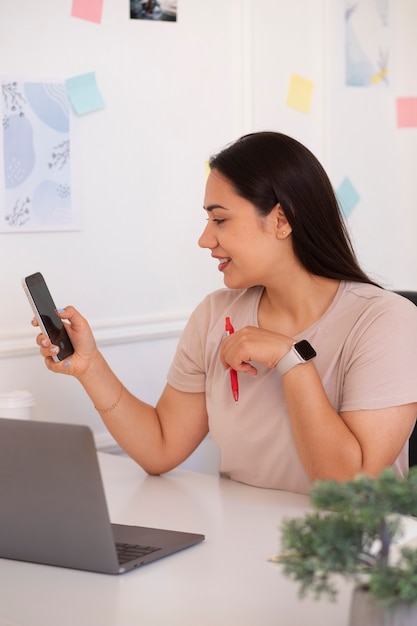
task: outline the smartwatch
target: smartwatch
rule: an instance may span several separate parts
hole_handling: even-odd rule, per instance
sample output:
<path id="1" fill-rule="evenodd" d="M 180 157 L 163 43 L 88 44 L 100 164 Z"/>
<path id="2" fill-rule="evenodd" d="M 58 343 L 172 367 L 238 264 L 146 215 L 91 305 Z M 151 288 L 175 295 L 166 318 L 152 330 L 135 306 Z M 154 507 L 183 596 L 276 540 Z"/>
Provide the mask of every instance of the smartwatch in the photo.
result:
<path id="1" fill-rule="evenodd" d="M 294 343 L 290 351 L 283 357 L 279 360 L 275 367 L 281 375 L 286 374 L 289 370 L 298 365 L 307 362 L 316 356 L 316 352 L 309 342 L 306 340 L 301 340 L 301 341 Z"/>

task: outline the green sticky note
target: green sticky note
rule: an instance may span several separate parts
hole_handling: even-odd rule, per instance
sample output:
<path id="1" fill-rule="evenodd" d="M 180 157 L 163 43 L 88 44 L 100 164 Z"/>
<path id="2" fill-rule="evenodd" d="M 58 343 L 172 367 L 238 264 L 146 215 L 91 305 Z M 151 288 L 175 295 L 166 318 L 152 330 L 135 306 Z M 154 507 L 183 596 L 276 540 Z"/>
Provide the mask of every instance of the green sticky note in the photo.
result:
<path id="1" fill-rule="evenodd" d="M 105 104 L 104 100 L 97 86 L 95 72 L 88 73 L 73 77 L 66 80 L 66 85 L 68 96 L 75 112 L 79 115 L 82 115 L 104 108 Z"/>

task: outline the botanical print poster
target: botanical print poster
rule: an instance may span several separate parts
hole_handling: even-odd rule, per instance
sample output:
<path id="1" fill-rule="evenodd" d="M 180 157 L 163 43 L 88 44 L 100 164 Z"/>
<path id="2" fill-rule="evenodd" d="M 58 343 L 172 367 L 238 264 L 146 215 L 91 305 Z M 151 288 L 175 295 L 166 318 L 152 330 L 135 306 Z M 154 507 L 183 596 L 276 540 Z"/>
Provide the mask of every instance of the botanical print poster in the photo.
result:
<path id="1" fill-rule="evenodd" d="M 64 81 L 53 81 L 41 82 L 10 80 L 2 80 L 2 117 L 3 121 L 1 142 L 2 169 L 1 174 L 3 197 L 0 206 L 0 232 L 9 232 L 73 230 L 79 228 L 78 212 L 73 201 L 73 189 L 71 171 L 71 123 L 70 106 Z"/>
<path id="2" fill-rule="evenodd" d="M 363 87 L 370 86 L 383 86 L 389 84 L 390 78 L 389 72 L 390 66 L 390 0 L 344 0 L 345 4 L 345 52 L 346 85 Z"/>

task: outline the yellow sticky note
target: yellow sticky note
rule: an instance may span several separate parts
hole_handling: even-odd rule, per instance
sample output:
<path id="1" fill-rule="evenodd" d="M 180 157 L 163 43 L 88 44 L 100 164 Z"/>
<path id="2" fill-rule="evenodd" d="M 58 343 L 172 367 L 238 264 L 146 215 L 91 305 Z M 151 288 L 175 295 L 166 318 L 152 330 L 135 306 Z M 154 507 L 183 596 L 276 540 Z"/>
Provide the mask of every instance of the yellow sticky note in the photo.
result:
<path id="1" fill-rule="evenodd" d="M 306 113 L 310 112 L 314 83 L 310 80 L 295 74 L 291 74 L 287 98 L 286 105 Z"/>

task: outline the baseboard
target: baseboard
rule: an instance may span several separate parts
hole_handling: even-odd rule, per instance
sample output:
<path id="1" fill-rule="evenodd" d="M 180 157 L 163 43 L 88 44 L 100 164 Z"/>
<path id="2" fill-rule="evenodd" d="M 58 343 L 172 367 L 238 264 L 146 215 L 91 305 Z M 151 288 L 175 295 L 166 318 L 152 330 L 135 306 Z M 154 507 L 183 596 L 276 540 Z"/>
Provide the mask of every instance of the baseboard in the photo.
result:
<path id="1" fill-rule="evenodd" d="M 134 319 L 129 318 L 92 323 L 91 326 L 98 345 L 103 346 L 146 341 L 160 340 L 179 337 L 188 319 L 188 314 L 169 313 Z M 38 348 L 35 342 L 35 331 L 30 329 L 11 331 L 6 334 L 0 334 L 0 359 L 31 356 L 38 352 Z"/>

